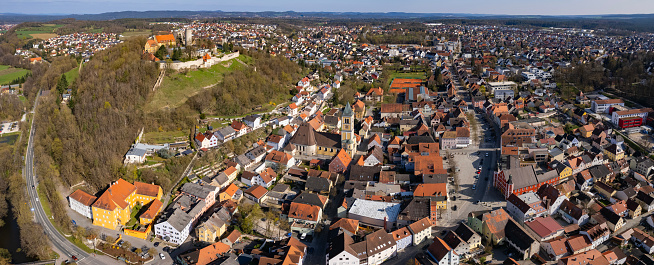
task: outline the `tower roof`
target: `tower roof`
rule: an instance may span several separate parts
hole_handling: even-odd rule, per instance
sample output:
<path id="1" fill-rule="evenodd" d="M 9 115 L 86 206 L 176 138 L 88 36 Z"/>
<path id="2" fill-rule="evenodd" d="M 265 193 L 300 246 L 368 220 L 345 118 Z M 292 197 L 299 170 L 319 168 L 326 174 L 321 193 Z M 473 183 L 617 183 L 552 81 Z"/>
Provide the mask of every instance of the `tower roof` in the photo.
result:
<path id="1" fill-rule="evenodd" d="M 349 102 L 348 101 L 343 111 L 343 116 L 352 116 L 354 115 L 351 107 Z"/>

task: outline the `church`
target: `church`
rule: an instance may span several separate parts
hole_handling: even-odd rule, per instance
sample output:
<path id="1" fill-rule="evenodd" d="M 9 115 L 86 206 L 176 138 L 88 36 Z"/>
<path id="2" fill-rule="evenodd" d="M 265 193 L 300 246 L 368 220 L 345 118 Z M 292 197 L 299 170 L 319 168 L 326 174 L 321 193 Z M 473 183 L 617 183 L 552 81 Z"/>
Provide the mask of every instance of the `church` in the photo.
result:
<path id="1" fill-rule="evenodd" d="M 325 132 L 319 132 L 307 123 L 303 123 L 291 139 L 289 144 L 283 150 L 299 159 L 306 160 L 317 158 L 320 159 L 330 159 L 336 155 L 342 148 L 351 156 L 356 152 L 358 144 L 357 137 L 354 131 L 354 113 L 348 101 L 342 113 L 342 121 L 340 134 Z"/>

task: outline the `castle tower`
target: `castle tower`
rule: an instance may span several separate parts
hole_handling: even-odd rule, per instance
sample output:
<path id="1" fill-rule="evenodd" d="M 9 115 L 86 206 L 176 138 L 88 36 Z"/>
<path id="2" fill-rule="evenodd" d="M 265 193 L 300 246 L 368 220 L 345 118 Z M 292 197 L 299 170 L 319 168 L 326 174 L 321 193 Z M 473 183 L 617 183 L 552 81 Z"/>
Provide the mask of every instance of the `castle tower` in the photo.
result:
<path id="1" fill-rule="evenodd" d="M 188 46 L 192 44 L 192 35 L 193 30 L 191 28 L 187 28 L 185 31 L 185 45 Z"/>
<path id="2" fill-rule="evenodd" d="M 354 113 L 351 107 L 349 101 L 345 107 L 342 113 L 341 143 L 341 146 L 351 158 L 354 154 L 356 152 L 357 148 L 356 138 L 354 130 Z"/>

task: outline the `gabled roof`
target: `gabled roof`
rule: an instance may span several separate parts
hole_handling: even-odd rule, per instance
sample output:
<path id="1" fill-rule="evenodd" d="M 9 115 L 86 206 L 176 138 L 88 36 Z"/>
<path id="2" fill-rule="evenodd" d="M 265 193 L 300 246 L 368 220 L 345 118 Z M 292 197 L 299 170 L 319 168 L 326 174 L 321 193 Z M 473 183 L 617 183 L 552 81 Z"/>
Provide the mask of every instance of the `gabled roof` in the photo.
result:
<path id="1" fill-rule="evenodd" d="M 260 199 L 268 193 L 268 190 L 265 188 L 259 185 L 254 185 L 245 191 L 246 194 L 249 194 L 258 199 Z"/>
<path id="2" fill-rule="evenodd" d="M 322 217 L 320 215 L 321 211 L 321 207 L 314 205 L 292 202 L 289 210 L 288 217 L 290 218 L 299 219 L 316 222 Z"/>
<path id="3" fill-rule="evenodd" d="M 81 203 L 86 206 L 91 206 L 94 202 L 98 198 L 85 192 L 79 189 L 69 195 L 69 198 L 77 201 Z"/>
<path id="4" fill-rule="evenodd" d="M 136 188 L 136 194 L 148 196 L 153 197 L 157 197 L 160 190 L 161 190 L 160 186 L 152 184 L 149 184 L 141 182 L 136 181 L 135 180 L 134 185 Z"/>
<path id="5" fill-rule="evenodd" d="M 358 227 L 359 221 L 354 219 L 342 218 L 337 221 L 331 224 L 329 228 L 330 230 L 335 229 L 341 228 L 355 235 L 358 230 Z"/>
<path id="6" fill-rule="evenodd" d="M 438 237 L 434 237 L 434 241 L 428 248 L 429 253 L 435 258 L 439 261 L 443 259 L 450 251 L 454 252 L 454 250 L 444 241 L 440 238 Z"/>

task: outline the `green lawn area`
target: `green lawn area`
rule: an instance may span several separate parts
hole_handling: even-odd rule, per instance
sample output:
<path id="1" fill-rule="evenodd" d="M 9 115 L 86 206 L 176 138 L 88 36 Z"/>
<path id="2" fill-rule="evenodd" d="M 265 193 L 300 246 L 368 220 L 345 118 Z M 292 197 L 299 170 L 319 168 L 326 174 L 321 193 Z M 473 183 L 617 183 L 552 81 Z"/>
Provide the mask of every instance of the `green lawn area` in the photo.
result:
<path id="1" fill-rule="evenodd" d="M 8 84 L 12 82 L 15 79 L 22 77 L 31 71 L 24 69 L 20 68 L 16 68 L 4 65 L 0 65 L 0 85 Z"/>
<path id="2" fill-rule="evenodd" d="M 142 142 L 146 143 L 155 144 L 160 144 L 180 141 L 187 140 L 187 131 L 165 131 L 163 132 L 149 132 L 144 134 L 143 137 Z"/>
<path id="3" fill-rule="evenodd" d="M 152 35 L 152 31 L 150 30 L 137 30 L 131 29 L 120 34 L 122 35 L 124 39 L 127 39 L 132 37 L 141 36 L 148 36 Z"/>
<path id="4" fill-rule="evenodd" d="M 209 68 L 204 68 L 196 70 L 192 70 L 185 74 L 181 73 L 176 73 L 165 77 L 161 85 L 157 90 L 151 100 L 145 105 L 145 112 L 151 112 L 160 109 L 171 108 L 175 108 L 185 103 L 188 98 L 222 81 L 224 74 L 230 71 L 238 69 L 244 66 L 233 59 L 228 61 L 217 64 Z M 225 67 L 227 65 L 230 67 Z"/>
<path id="5" fill-rule="evenodd" d="M 64 73 L 69 84 L 72 84 L 73 81 L 78 78 L 79 74 L 79 67 L 76 67 L 72 69 L 65 73 Z"/>
<path id="6" fill-rule="evenodd" d="M 424 72 L 410 72 L 406 73 L 400 72 L 395 72 L 391 73 L 388 80 L 389 80 L 388 86 L 390 87 L 391 82 L 392 84 L 393 79 L 398 78 L 417 79 L 425 79 L 426 77 L 426 73 Z"/>
<path id="7" fill-rule="evenodd" d="M 39 26 L 33 27 L 29 27 L 21 28 L 17 30 L 16 31 L 17 36 L 22 39 L 24 39 L 22 38 L 29 39 L 35 37 L 30 35 L 33 34 L 54 34 L 54 31 L 58 28 L 62 27 L 64 25 L 60 24 L 42 24 Z"/>
<path id="8" fill-rule="evenodd" d="M 138 226 L 139 224 L 138 215 L 142 207 L 141 205 L 137 204 L 132 208 L 130 215 L 130 219 L 125 226 L 127 228 L 134 228 L 134 226 Z"/>

